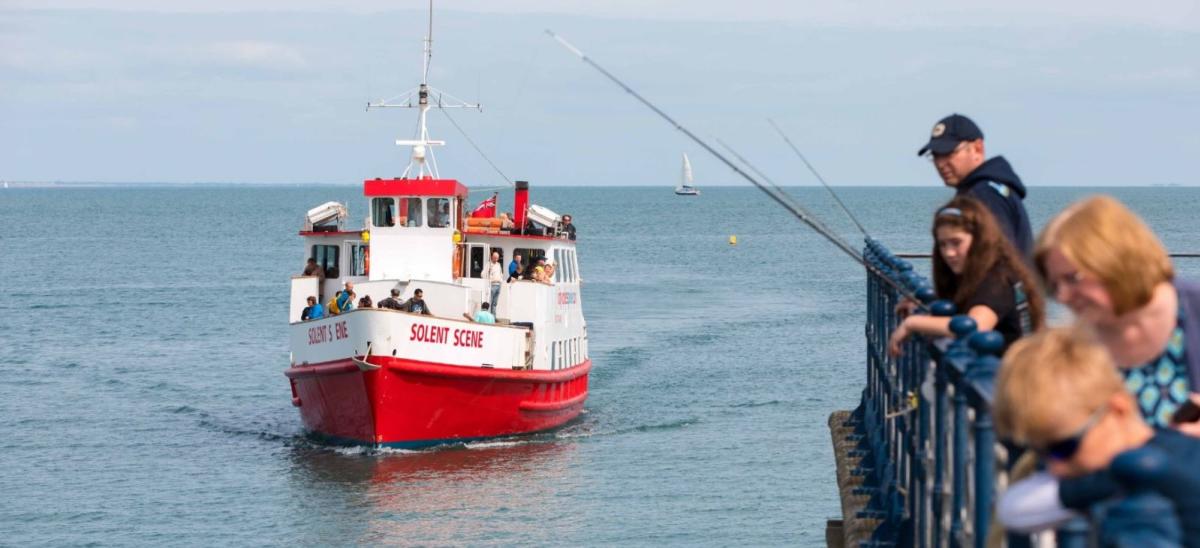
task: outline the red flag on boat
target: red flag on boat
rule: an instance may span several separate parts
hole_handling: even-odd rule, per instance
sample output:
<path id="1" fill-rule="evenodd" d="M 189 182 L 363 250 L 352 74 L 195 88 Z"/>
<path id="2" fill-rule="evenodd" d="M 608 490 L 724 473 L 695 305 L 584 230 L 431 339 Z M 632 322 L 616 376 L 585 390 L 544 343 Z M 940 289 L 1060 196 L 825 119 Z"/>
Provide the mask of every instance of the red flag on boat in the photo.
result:
<path id="1" fill-rule="evenodd" d="M 493 195 L 492 197 L 480 203 L 470 214 L 471 217 L 496 217 L 497 196 Z"/>

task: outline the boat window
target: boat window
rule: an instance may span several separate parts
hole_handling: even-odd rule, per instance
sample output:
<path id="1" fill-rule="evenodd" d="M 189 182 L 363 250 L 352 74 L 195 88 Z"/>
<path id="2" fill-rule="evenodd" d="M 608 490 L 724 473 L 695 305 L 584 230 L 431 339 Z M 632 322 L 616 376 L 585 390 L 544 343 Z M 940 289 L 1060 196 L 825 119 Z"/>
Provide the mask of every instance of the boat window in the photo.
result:
<path id="1" fill-rule="evenodd" d="M 335 245 L 313 245 L 312 248 L 311 256 L 324 271 L 327 278 L 334 278 L 339 277 L 338 269 L 339 247 Z"/>
<path id="2" fill-rule="evenodd" d="M 563 253 L 561 249 L 554 249 L 554 256 L 553 260 L 555 264 L 554 282 L 560 282 L 564 281 L 564 264 L 562 258 Z"/>
<path id="3" fill-rule="evenodd" d="M 485 267 L 490 259 L 485 256 L 486 250 L 485 245 L 479 244 L 469 244 L 468 249 L 469 262 L 465 267 L 465 276 L 471 278 L 481 278 Z"/>
<path id="4" fill-rule="evenodd" d="M 395 223 L 395 204 L 393 198 L 388 197 L 386 198 L 374 198 L 372 201 L 372 224 L 376 227 L 392 227 Z"/>
<path id="5" fill-rule="evenodd" d="M 410 227 L 417 227 L 422 226 L 422 219 L 421 202 L 420 198 L 413 198 L 400 198 L 400 211 L 405 212 L 401 219 L 403 226 Z"/>
<path id="6" fill-rule="evenodd" d="M 450 226 L 451 222 L 450 204 L 450 200 L 446 198 L 427 198 L 428 226 L 432 228 L 440 228 Z"/>
<path id="7" fill-rule="evenodd" d="M 363 276 L 368 275 L 369 246 L 362 244 L 349 244 L 349 252 L 350 262 L 348 275 L 353 276 Z"/>

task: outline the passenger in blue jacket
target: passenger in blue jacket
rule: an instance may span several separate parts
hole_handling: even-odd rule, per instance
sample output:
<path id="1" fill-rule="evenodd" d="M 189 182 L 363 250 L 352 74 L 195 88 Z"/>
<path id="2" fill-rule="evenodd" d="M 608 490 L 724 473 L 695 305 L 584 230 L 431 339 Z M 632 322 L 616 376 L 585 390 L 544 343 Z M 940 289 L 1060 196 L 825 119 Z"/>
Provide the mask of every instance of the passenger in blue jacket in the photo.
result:
<path id="1" fill-rule="evenodd" d="M 1023 203 L 1026 192 L 1025 187 L 1006 159 L 1001 156 L 986 159 L 983 133 L 975 123 L 967 117 L 959 114 L 953 114 L 940 120 L 932 129 L 929 142 L 918 151 L 919 156 L 929 155 L 946 186 L 955 187 L 957 196 L 966 195 L 982 202 L 991 210 L 1002 231 L 1027 260 L 1032 255 L 1033 241 L 1031 225 Z"/>
<path id="2" fill-rule="evenodd" d="M 320 319 L 324 317 L 324 310 L 317 300 L 316 296 L 309 296 L 307 299 L 308 306 L 303 309 L 301 319 L 302 321 Z"/>

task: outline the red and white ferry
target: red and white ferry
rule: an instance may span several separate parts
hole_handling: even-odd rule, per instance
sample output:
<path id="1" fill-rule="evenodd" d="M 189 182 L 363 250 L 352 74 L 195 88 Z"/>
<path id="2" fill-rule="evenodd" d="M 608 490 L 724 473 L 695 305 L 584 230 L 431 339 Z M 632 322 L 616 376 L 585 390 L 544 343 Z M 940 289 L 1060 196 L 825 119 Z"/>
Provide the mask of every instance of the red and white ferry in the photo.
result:
<path id="1" fill-rule="evenodd" d="M 305 257 L 315 259 L 327 276 L 294 276 L 291 281 L 290 332 L 291 365 L 285 372 L 304 425 L 314 435 L 332 443 L 411 448 L 539 431 L 558 427 L 581 413 L 588 391 L 589 357 L 586 325 L 581 308 L 579 269 L 575 241 L 563 234 L 559 215 L 529 202 L 528 184 L 518 180 L 515 187 L 513 215 L 516 228 L 535 221 L 538 231 L 502 229 L 499 219 L 468 217 L 468 189 L 458 181 L 439 177 L 429 147 L 444 144 L 430 139 L 425 125 L 432 95 L 438 108 L 452 107 L 424 79 L 405 104 L 373 103 L 369 107 L 410 106 L 419 109 L 417 139 L 396 142 L 412 148 L 411 162 L 401 178 L 365 180 L 364 193 L 369 214 L 362 229 L 345 227 L 346 207 L 333 201 L 308 211 L 301 233 Z M 347 282 L 352 282 L 358 299 L 367 294 L 377 304 L 397 288 L 405 300 L 420 288 L 432 316 L 379 308 L 361 308 L 315 320 L 300 321 L 307 297 L 316 296 L 326 304 Z M 551 282 L 516 281 L 501 284 L 494 325 L 465 320 L 491 298 L 491 285 L 484 275 L 492 253 L 499 252 L 506 280 L 509 262 L 518 253 L 526 264 L 542 256 L 558 265 Z M 425 74 L 427 74 L 431 39 L 425 38 Z"/>

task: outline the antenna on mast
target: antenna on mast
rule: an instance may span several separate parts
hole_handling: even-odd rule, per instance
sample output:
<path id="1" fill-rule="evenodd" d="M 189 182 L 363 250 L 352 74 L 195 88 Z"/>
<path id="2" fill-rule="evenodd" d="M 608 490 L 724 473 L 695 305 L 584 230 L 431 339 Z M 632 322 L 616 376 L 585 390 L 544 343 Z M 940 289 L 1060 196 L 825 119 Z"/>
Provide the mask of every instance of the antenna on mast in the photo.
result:
<path id="1" fill-rule="evenodd" d="M 366 103 L 367 110 L 374 108 L 419 108 L 417 129 L 415 139 L 395 140 L 397 146 L 412 146 L 410 162 L 400 178 L 409 178 L 410 173 L 416 178 L 438 178 L 436 160 L 430 147 L 444 145 L 446 141 L 430 139 L 426 122 L 428 110 L 431 106 L 429 101 L 431 93 L 436 94 L 436 107 L 440 109 L 457 108 L 468 108 L 482 111 L 482 105 L 474 103 L 467 103 L 442 92 L 428 85 L 428 75 L 431 62 L 432 48 L 433 13 L 433 1 L 430 0 L 428 30 L 424 40 L 422 76 L 420 85 L 415 89 L 409 91 L 396 102 L 392 102 L 395 98 Z"/>

